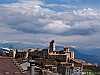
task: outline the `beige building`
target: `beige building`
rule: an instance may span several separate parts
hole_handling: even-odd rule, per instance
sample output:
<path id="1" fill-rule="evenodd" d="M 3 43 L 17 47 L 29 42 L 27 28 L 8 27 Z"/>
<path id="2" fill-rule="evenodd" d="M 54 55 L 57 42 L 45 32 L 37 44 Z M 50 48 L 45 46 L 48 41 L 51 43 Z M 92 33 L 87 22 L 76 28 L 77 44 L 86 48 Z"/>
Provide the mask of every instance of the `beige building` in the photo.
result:
<path id="1" fill-rule="evenodd" d="M 73 73 L 74 67 L 74 63 L 65 62 L 61 62 L 57 67 L 57 72 L 60 74 L 65 75 L 66 74 Z"/>
<path id="2" fill-rule="evenodd" d="M 20 58 L 24 59 L 28 58 L 28 51 L 26 50 L 12 50 L 9 52 L 9 56 L 15 58 Z"/>
<path id="3" fill-rule="evenodd" d="M 28 54 L 29 58 L 49 58 L 48 51 L 50 50 L 46 49 L 42 49 L 44 50 L 38 49 L 37 50 L 31 51 L 29 51 L 29 56 Z"/>
<path id="4" fill-rule="evenodd" d="M 69 60 L 73 58 L 74 60 L 74 52 L 71 52 L 68 46 L 65 46 L 63 50 L 56 50 L 56 45 L 54 40 L 53 39 L 50 43 L 49 57 L 50 58 L 51 58 L 61 61 L 66 62 L 71 61 Z"/>

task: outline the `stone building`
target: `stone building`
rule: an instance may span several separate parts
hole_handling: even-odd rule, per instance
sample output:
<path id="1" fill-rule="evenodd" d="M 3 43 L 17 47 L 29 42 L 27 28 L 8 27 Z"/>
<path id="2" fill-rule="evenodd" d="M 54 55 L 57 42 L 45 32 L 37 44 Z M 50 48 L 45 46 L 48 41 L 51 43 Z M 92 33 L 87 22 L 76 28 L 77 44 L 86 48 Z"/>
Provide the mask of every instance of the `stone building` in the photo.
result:
<path id="1" fill-rule="evenodd" d="M 29 57 L 30 58 L 35 58 L 33 57 L 40 58 L 50 58 L 55 59 L 59 61 L 66 62 L 71 61 L 69 60 L 73 58 L 74 60 L 74 52 L 72 52 L 70 51 L 68 46 L 65 46 L 63 50 L 56 50 L 56 45 L 55 40 L 52 40 L 50 43 L 50 49 L 41 49 L 43 50 L 39 49 L 35 49 L 37 50 L 32 49 L 26 50 L 12 50 L 9 52 L 9 56 L 15 58 L 21 58 L 25 59 Z"/>
<path id="2" fill-rule="evenodd" d="M 50 50 L 46 49 L 42 49 L 44 50 L 39 49 L 32 51 L 29 51 L 29 56 L 28 54 L 29 58 L 47 58 L 45 59 L 49 58 L 48 51 Z"/>
<path id="3" fill-rule="evenodd" d="M 74 60 L 74 52 L 71 52 L 68 46 L 65 46 L 63 50 L 56 50 L 56 45 L 54 40 L 53 39 L 50 43 L 49 57 L 50 58 L 51 58 L 61 61 L 66 62 L 71 61 L 69 60 L 73 58 Z"/>
<path id="4" fill-rule="evenodd" d="M 12 50 L 9 52 L 9 56 L 14 58 L 18 58 L 27 59 L 28 57 L 28 50 Z"/>
<path id="5" fill-rule="evenodd" d="M 74 63 L 65 62 L 61 62 L 57 67 L 57 71 L 58 73 L 63 75 L 67 74 L 71 73 L 69 74 L 73 73 L 74 67 Z"/>

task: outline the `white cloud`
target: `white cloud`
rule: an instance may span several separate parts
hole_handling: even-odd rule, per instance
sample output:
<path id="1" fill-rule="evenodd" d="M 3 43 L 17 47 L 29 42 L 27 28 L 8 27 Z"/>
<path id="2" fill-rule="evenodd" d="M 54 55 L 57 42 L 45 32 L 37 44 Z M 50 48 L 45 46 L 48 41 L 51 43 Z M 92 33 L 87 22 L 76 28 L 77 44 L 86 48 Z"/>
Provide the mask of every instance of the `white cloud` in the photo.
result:
<path id="1" fill-rule="evenodd" d="M 67 2 L 73 2 L 71 1 L 76 2 L 81 2 L 81 0 L 62 0 L 60 1 Z"/>
<path id="2" fill-rule="evenodd" d="M 70 5 L 58 4 L 48 4 L 44 6 L 50 7 L 54 7 L 63 8 L 61 7 L 66 8 L 76 8 L 76 6 Z"/>
<path id="3" fill-rule="evenodd" d="M 4 15 L 0 16 L 4 18 L 1 18 L 1 22 L 5 23 L 5 24 L 10 26 L 10 28 L 18 30 L 29 33 L 47 33 L 45 34 L 52 33 L 50 34 L 55 33 L 62 35 L 61 33 L 63 33 L 63 34 L 67 32 L 68 32 L 68 35 L 84 35 L 91 34 L 91 30 L 95 31 L 94 26 L 96 29 L 99 23 L 98 19 L 100 19 L 99 16 L 99 14 L 94 10 L 90 8 L 76 11 L 70 12 L 61 12 L 59 13 L 48 9 L 42 8 L 37 4 L 38 5 L 33 5 L 29 2 L 30 3 L 26 2 L 21 2 L 23 3 L 17 3 L 17 6 L 14 2 L 14 4 L 10 4 L 4 5 L 1 7 L 1 10 L 3 14 Z M 97 21 L 97 23 L 94 23 L 94 21 Z M 84 32 L 82 31 L 86 31 L 87 33 L 87 34 Z M 81 31 L 81 32 L 78 31 L 82 30 Z M 6 23 L 5 21 L 6 19 Z M 67 35 L 66 33 L 65 35 Z M 34 4 L 34 1 L 33 2 Z M 15 9 L 17 10 L 14 10 Z M 4 16 L 6 17 L 3 17 Z"/>
<path id="4" fill-rule="evenodd" d="M 19 0 L 19 2 L 26 4 L 30 4 L 29 7 L 31 4 L 35 6 L 36 5 L 42 5 L 44 3 L 40 0 Z"/>
<path id="5" fill-rule="evenodd" d="M 43 29 L 50 31 L 50 33 L 62 33 L 68 30 L 66 29 L 69 29 L 70 27 L 70 25 L 67 25 L 65 24 L 61 21 L 51 21 L 53 22 L 49 24 Z"/>
<path id="6" fill-rule="evenodd" d="M 48 9 L 50 8 L 44 8 L 40 6 L 43 5 L 45 6 L 46 4 L 38 0 L 32 0 L 28 1 L 26 0 L 22 0 L 18 3 L 6 4 L 0 5 L 0 28 L 0 38 L 1 40 L 5 40 L 14 41 L 14 40 L 30 42 L 34 42 L 34 41 L 38 43 L 41 42 L 49 42 L 53 39 L 56 39 L 60 45 L 60 43 L 65 44 L 67 44 L 66 43 L 71 45 L 72 46 L 75 44 L 77 44 L 77 46 L 81 45 L 78 43 L 85 44 L 86 44 L 88 40 L 90 43 L 97 42 L 97 39 L 99 39 L 100 25 L 100 15 L 99 11 L 98 11 L 94 9 L 90 8 L 79 10 L 75 10 L 71 12 L 58 12 Z M 66 7 L 65 5 L 61 5 L 59 6 Z M 51 5 L 46 5 L 48 6 L 52 6 Z M 97 36 L 96 35 L 97 33 L 99 35 Z M 52 5 L 53 6 L 55 6 L 56 5 Z M 97 37 L 95 38 L 94 36 L 95 36 Z M 92 39 L 93 41 L 93 42 L 91 41 Z M 72 43 L 74 44 L 71 44 Z"/>
<path id="7" fill-rule="evenodd" d="M 86 16 L 84 17 L 89 16 L 87 17 L 92 16 L 99 16 L 99 14 L 94 10 L 90 8 L 87 8 L 89 9 L 85 9 L 76 11 L 74 9 L 73 13 L 74 11 L 74 14 L 81 16 Z"/>

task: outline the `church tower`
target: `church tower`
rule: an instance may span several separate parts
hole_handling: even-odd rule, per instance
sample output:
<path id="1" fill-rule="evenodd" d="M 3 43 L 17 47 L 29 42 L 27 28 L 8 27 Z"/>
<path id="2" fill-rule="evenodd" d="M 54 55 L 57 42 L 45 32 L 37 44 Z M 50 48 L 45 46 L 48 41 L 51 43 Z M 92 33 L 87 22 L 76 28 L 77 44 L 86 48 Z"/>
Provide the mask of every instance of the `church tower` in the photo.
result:
<path id="1" fill-rule="evenodd" d="M 52 40 L 50 43 L 50 52 L 54 51 L 56 46 L 55 45 L 55 40 Z"/>

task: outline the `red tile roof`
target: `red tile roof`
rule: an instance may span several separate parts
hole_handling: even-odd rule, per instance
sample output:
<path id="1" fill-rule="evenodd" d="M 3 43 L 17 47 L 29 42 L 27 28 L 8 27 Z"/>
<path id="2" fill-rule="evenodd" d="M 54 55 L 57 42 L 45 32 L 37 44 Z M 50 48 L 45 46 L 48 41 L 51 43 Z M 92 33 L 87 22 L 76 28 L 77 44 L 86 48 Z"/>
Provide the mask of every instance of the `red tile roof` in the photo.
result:
<path id="1" fill-rule="evenodd" d="M 82 60 L 74 59 L 70 59 L 74 62 L 80 63 L 84 63 L 84 61 Z"/>
<path id="2" fill-rule="evenodd" d="M 62 62 L 59 64 L 71 64 L 73 63 L 66 62 Z"/>
<path id="3" fill-rule="evenodd" d="M 26 50 L 18 50 L 18 52 L 29 52 Z"/>
<path id="4" fill-rule="evenodd" d="M 79 64 L 74 64 L 74 67 L 82 67 L 82 63 L 77 63 Z"/>
<path id="5" fill-rule="evenodd" d="M 24 74 L 23 73 L 23 71 L 21 67 L 20 68 L 19 64 L 16 63 L 15 59 L 14 59 L 10 57 L 0 57 L 0 75 L 1 75 L 29 75 L 24 73 Z"/>

